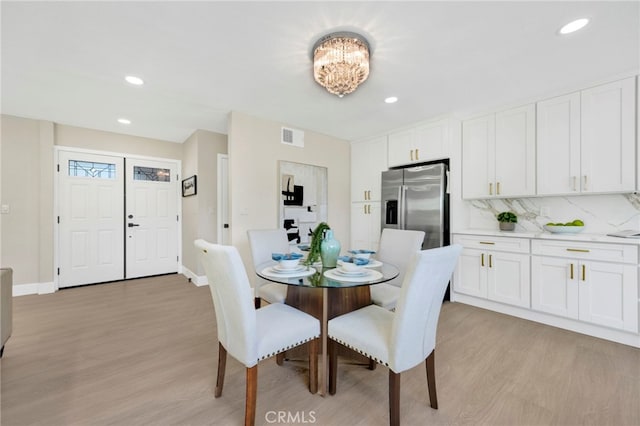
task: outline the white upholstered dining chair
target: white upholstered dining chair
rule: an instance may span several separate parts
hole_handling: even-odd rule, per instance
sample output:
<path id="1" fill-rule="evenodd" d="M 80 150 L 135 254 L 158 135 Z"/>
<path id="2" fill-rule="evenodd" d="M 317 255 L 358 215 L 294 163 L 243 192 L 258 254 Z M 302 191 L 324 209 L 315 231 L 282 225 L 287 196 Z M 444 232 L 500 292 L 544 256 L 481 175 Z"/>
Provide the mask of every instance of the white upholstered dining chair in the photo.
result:
<path id="1" fill-rule="evenodd" d="M 272 259 L 272 253 L 288 253 L 290 249 L 287 233 L 284 229 L 263 229 L 259 230 L 248 230 L 247 234 L 249 242 L 254 269 L 259 265 Z M 260 307 L 260 300 L 262 299 L 269 303 L 284 303 L 286 298 L 286 285 L 270 282 L 256 276 L 253 277 L 255 296 L 255 305 L 256 309 Z"/>
<path id="2" fill-rule="evenodd" d="M 401 230 L 385 228 L 382 232 L 379 247 L 376 258 L 382 262 L 391 264 L 395 266 L 399 269 L 399 275 L 393 280 L 386 283 L 375 285 L 370 287 L 371 297 L 373 303 L 386 309 L 393 310 L 395 306 L 400 293 L 400 288 L 402 284 L 406 270 L 415 253 L 421 250 L 425 235 L 425 232 L 412 230 Z"/>
<path id="3" fill-rule="evenodd" d="M 328 323 L 329 351 L 329 392 L 335 395 L 337 384 L 337 342 L 381 363 L 389 368 L 389 409 L 391 425 L 399 425 L 400 391 L 400 374 L 426 361 L 427 381 L 431 408 L 438 409 L 435 378 L 435 350 L 437 325 L 444 294 L 462 249 L 459 244 L 421 251 L 415 254 L 407 271 L 394 313 L 377 305 L 371 305 L 332 319 Z"/>
<path id="4" fill-rule="evenodd" d="M 209 243 L 203 240 L 195 240 L 199 259 L 205 269 L 213 301 L 216 318 L 218 336 L 218 368 L 215 394 L 216 398 L 221 396 L 223 387 L 227 353 L 246 366 L 245 426 L 255 424 L 257 388 L 257 368 L 258 362 L 286 350 L 309 342 L 309 390 L 313 393 L 317 393 L 317 349 L 320 332 L 319 320 L 290 306 L 280 303 L 272 304 L 260 309 L 254 309 L 249 280 L 237 249 L 232 246 L 225 246 Z"/>

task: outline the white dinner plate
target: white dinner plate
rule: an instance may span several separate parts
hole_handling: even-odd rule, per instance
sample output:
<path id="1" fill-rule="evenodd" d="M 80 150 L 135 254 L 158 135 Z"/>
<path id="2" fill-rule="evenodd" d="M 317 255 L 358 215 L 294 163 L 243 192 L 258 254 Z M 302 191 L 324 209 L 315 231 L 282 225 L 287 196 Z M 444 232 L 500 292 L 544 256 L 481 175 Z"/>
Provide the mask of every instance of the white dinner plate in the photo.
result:
<path id="1" fill-rule="evenodd" d="M 262 270 L 261 274 L 268 277 L 275 278 L 289 278 L 306 277 L 312 275 L 316 273 L 316 271 L 313 267 L 305 268 L 301 271 L 281 272 L 277 270 L 270 266 Z"/>
<path id="2" fill-rule="evenodd" d="M 361 266 L 365 268 L 374 268 L 379 267 L 383 265 L 383 263 L 377 260 L 371 259 L 370 259 L 368 264 L 362 265 Z M 337 263 L 338 266 L 342 265 L 344 263 L 342 260 L 338 260 Z"/>
<path id="3" fill-rule="evenodd" d="M 272 267 L 274 271 L 284 273 L 290 273 L 303 271 L 307 269 L 307 266 L 300 264 L 293 268 L 287 268 L 281 267 L 283 266 L 279 264 Z"/>
<path id="4" fill-rule="evenodd" d="M 368 274 L 369 270 L 362 269 L 358 270 L 350 271 L 343 269 L 340 267 L 334 270 L 336 274 L 347 276 L 363 276 Z"/>
<path id="5" fill-rule="evenodd" d="M 337 273 L 337 269 L 331 269 L 324 272 L 325 277 L 336 281 L 349 282 L 361 282 L 363 283 L 378 280 L 383 277 L 382 273 L 375 270 L 368 269 L 366 274 L 361 276 L 348 276 Z"/>

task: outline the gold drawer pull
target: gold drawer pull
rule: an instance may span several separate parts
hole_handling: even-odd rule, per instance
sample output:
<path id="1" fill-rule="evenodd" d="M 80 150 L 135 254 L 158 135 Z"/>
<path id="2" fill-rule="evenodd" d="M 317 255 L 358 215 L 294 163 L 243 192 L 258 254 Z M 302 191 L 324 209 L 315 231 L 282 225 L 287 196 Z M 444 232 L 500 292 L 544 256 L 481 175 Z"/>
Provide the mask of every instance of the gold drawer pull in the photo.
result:
<path id="1" fill-rule="evenodd" d="M 568 248 L 565 250 L 573 252 L 580 252 L 587 253 L 591 251 L 587 249 L 580 249 Z"/>
<path id="2" fill-rule="evenodd" d="M 493 255 L 489 254 L 489 267 L 492 268 L 492 256 Z"/>
<path id="3" fill-rule="evenodd" d="M 495 243 L 493 242 L 489 242 L 481 241 L 478 243 L 488 245 L 495 245 Z"/>
<path id="4" fill-rule="evenodd" d="M 493 195 L 493 183 L 489 183 L 489 195 Z"/>
<path id="5" fill-rule="evenodd" d="M 572 262 L 570 265 L 570 279 L 574 279 L 574 265 Z"/>
<path id="6" fill-rule="evenodd" d="M 582 266 L 582 280 L 585 281 L 586 279 L 586 269 L 584 263 Z"/>
<path id="7" fill-rule="evenodd" d="M 417 149 L 415 149 L 415 159 L 418 160 L 419 160 L 419 150 Z M 585 179 L 586 181 L 586 177 L 585 175 Z"/>
<path id="8" fill-rule="evenodd" d="M 413 150 L 410 150 L 410 160 L 413 161 L 414 161 L 413 154 Z"/>
<path id="9" fill-rule="evenodd" d="M 481 254 L 481 266 L 483 267 L 485 266 L 484 261 L 484 254 L 485 253 Z"/>
<path id="10" fill-rule="evenodd" d="M 496 189 L 497 195 L 500 195 L 500 182 L 497 182 L 496 185 Z"/>

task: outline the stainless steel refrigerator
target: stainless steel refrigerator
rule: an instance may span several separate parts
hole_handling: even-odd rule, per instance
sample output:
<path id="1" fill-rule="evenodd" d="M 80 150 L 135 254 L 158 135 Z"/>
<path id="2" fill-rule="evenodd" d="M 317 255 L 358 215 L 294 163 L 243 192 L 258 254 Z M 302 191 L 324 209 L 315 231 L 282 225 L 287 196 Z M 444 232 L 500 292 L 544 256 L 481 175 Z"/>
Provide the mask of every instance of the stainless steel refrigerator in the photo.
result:
<path id="1" fill-rule="evenodd" d="M 391 170 L 382 172 L 381 193 L 382 207 L 381 221 L 382 228 L 420 230 L 425 232 L 425 237 L 422 249 L 432 248 L 449 245 L 449 198 L 447 188 L 448 164 L 444 162 L 430 164 Z"/>

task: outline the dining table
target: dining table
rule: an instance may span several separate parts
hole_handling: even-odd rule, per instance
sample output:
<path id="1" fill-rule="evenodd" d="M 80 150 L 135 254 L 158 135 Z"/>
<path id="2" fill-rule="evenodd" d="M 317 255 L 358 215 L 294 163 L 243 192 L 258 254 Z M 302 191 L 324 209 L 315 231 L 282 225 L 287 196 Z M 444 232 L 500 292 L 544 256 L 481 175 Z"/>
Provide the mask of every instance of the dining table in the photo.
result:
<path id="1" fill-rule="evenodd" d="M 328 348 L 327 333 L 328 321 L 335 317 L 358 309 L 371 304 L 370 286 L 390 281 L 399 275 L 399 271 L 396 266 L 372 259 L 368 264 L 360 267 L 360 273 L 345 271 L 340 267 L 341 261 L 334 267 L 324 267 L 320 262 L 309 266 L 302 264 L 298 267 L 291 270 L 286 270 L 278 267 L 278 261 L 270 261 L 259 264 L 256 268 L 256 274 L 263 279 L 288 286 L 285 303 L 311 315 L 319 319 L 321 323 L 321 354 L 319 370 L 321 376 L 319 382 L 319 394 L 323 396 L 327 395 L 328 385 Z"/>

